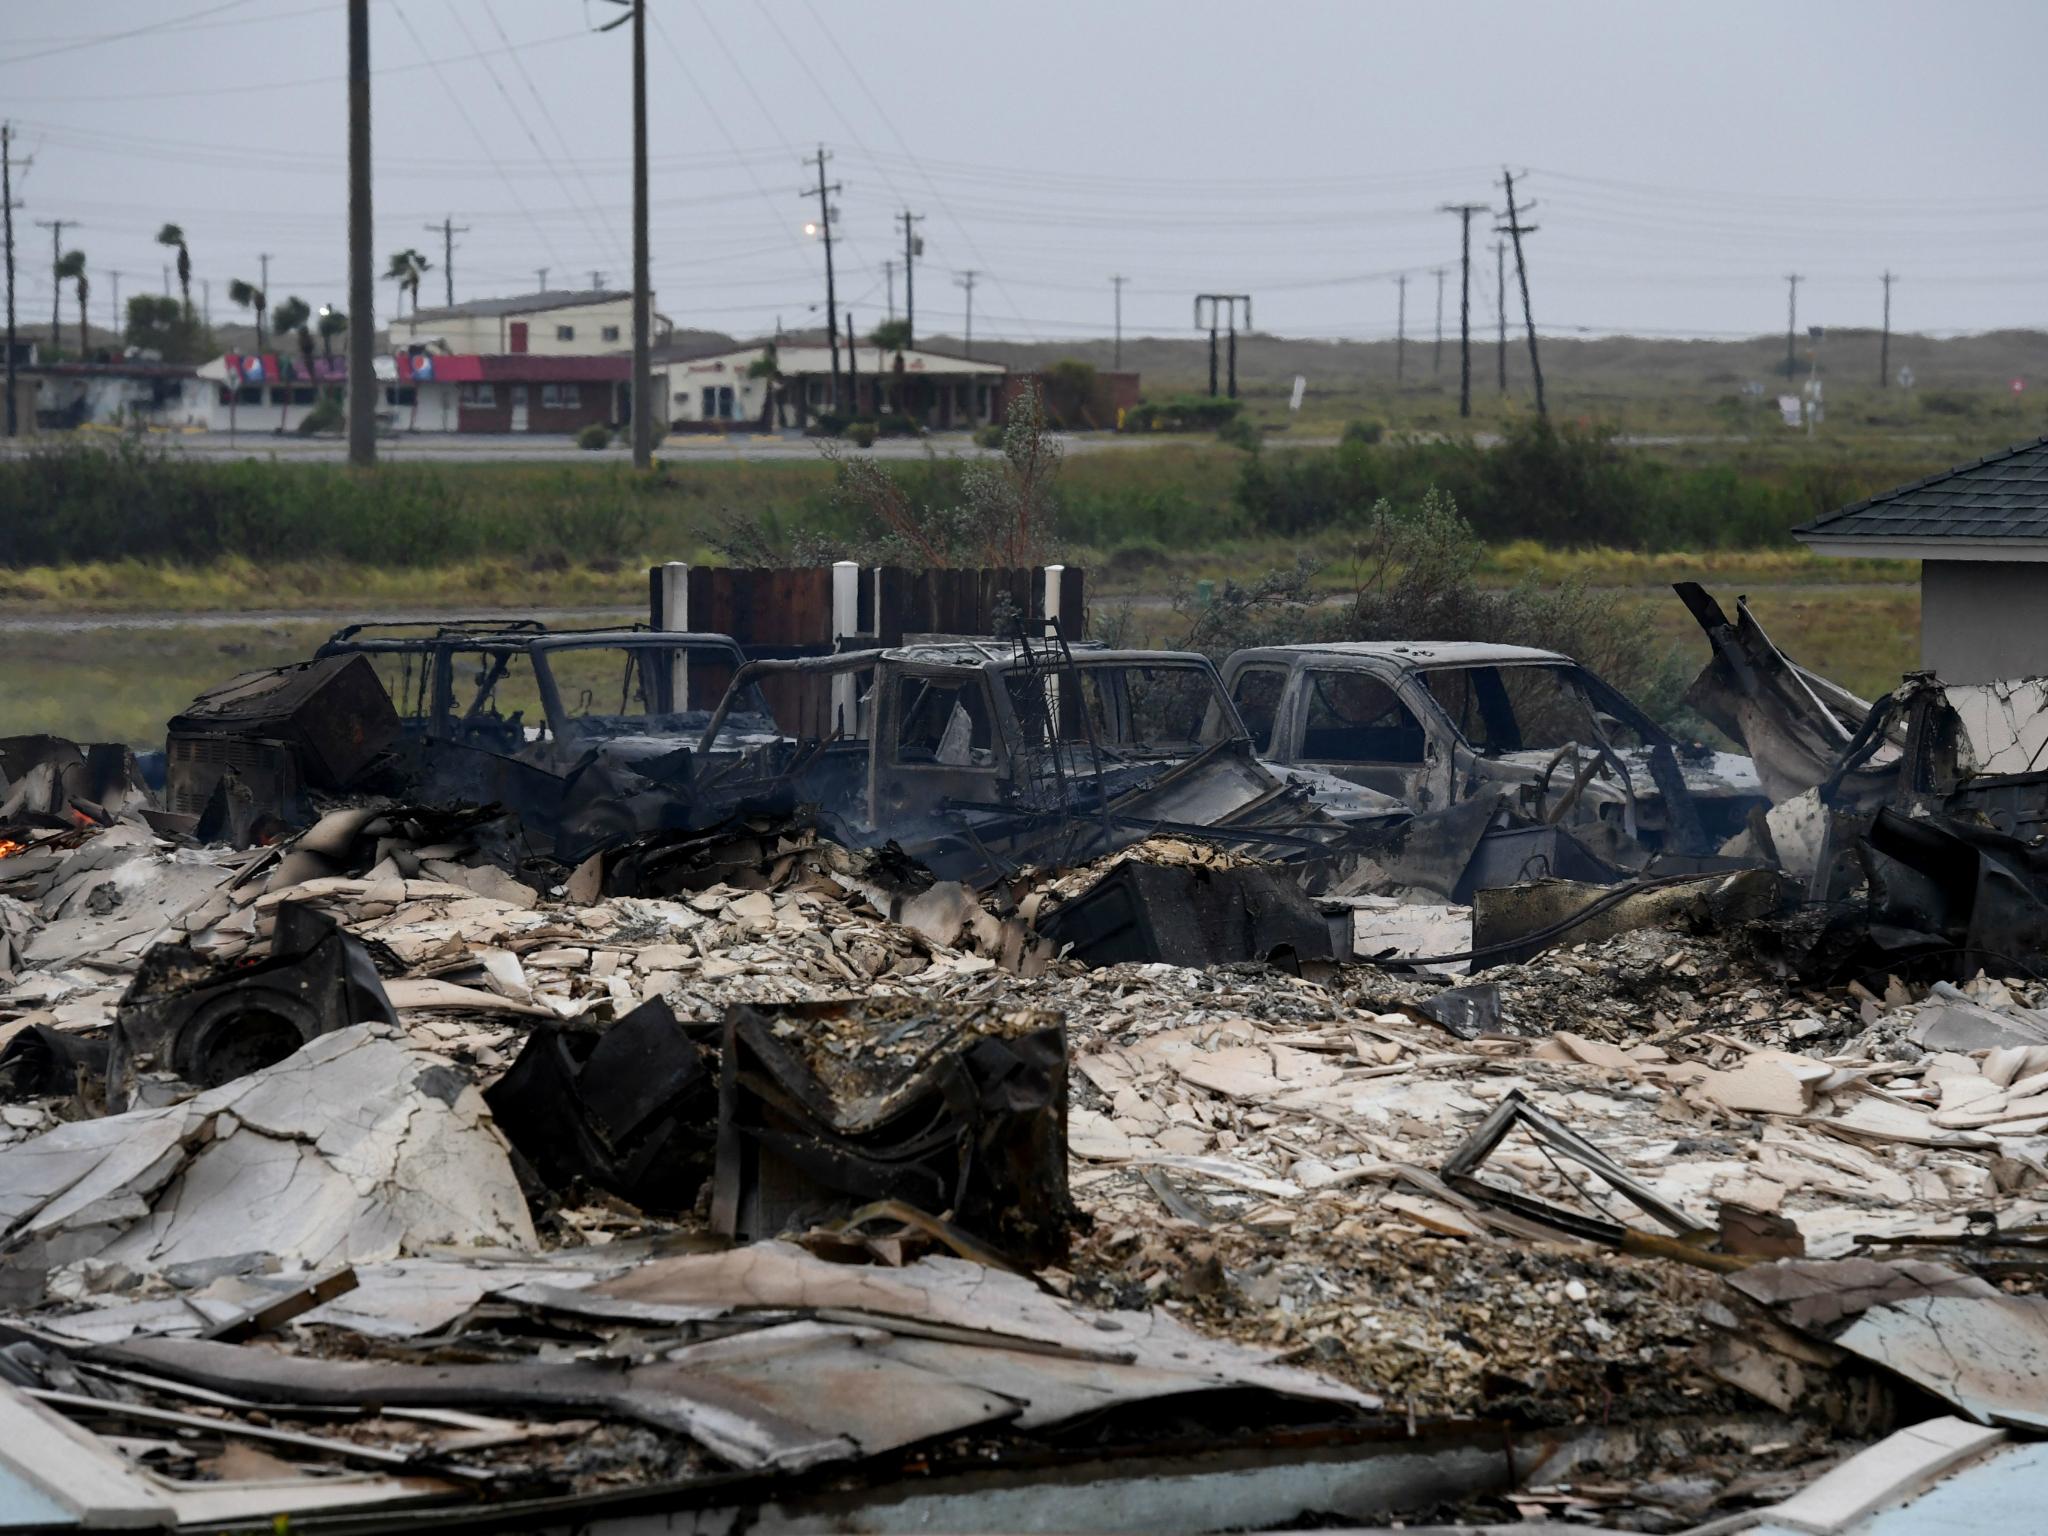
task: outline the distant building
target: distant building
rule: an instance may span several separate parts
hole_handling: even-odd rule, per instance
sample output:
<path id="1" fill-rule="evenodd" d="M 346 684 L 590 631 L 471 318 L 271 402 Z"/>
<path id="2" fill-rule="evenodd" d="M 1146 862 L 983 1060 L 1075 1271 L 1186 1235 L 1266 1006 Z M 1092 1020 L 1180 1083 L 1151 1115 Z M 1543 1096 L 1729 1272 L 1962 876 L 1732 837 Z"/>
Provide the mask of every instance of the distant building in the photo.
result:
<path id="1" fill-rule="evenodd" d="M 768 380 L 750 376 L 750 369 L 767 354 L 763 345 L 697 352 L 658 352 L 653 369 L 670 426 L 679 430 L 727 430 L 749 427 L 804 429 L 816 416 L 832 411 L 832 354 L 822 337 L 787 338 L 776 346 L 780 401 L 771 412 Z M 933 430 L 970 428 L 1001 419 L 1007 370 L 1001 363 L 913 348 L 897 353 L 865 344 L 839 351 L 844 414 L 874 418 L 887 410 L 911 416 Z"/>
<path id="2" fill-rule="evenodd" d="M 21 421 L 24 430 L 67 430 L 89 425 L 115 427 L 177 427 L 197 425 L 187 388 L 198 372 L 192 365 L 140 359 L 115 359 L 106 362 L 41 362 L 18 370 L 18 387 L 26 385 Z"/>
<path id="3" fill-rule="evenodd" d="M 1828 556 L 1909 559 L 1921 561 L 1921 665 L 1950 683 L 1979 683 L 2048 674 L 2048 437 L 1863 500 L 1794 529 L 1795 536 L 1817 553 Z"/>
<path id="4" fill-rule="evenodd" d="M 394 351 L 422 345 L 457 355 L 592 355 L 631 351 L 633 308 L 631 291 L 593 290 L 550 290 L 425 309 L 391 320 L 388 333 Z M 657 341 L 669 332 L 670 323 L 656 314 L 653 327 Z"/>
<path id="5" fill-rule="evenodd" d="M 373 358 L 372 371 L 378 381 L 380 426 L 396 432 L 572 435 L 591 424 L 615 425 L 626 419 L 631 356 L 445 355 L 424 350 Z M 317 358 L 309 377 L 298 359 L 271 354 L 229 354 L 194 370 L 192 424 L 222 432 L 293 432 L 316 406 L 323 392 L 338 393 L 348 377 L 347 358 Z"/>

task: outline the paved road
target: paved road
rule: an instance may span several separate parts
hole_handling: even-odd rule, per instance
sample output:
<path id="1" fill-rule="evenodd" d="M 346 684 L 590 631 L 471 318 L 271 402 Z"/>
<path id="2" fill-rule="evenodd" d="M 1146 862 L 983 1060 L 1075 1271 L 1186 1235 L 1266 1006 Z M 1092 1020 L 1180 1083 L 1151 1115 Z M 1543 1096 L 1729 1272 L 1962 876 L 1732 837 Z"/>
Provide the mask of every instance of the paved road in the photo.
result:
<path id="1" fill-rule="evenodd" d="M 630 461 L 630 451 L 618 446 L 595 452 L 578 449 L 571 439 L 559 436 L 418 434 L 379 441 L 378 452 L 384 461 L 460 463 L 577 463 Z M 338 463 L 346 461 L 346 446 L 342 441 L 258 432 L 233 433 L 150 433 L 143 439 L 148 446 L 181 456 L 211 460 L 269 458 L 293 462 Z M 826 450 L 824 440 L 794 435 L 675 435 L 658 449 L 657 460 L 672 464 L 712 461 L 768 461 L 817 462 Z M 869 450 L 844 449 L 888 460 L 915 460 L 929 452 L 978 458 L 995 454 L 963 433 L 945 433 L 926 439 L 882 438 Z M 1071 434 L 1058 437 L 1067 454 L 1142 451 L 1166 439 L 1098 434 Z M 1335 438 L 1288 439 L 1302 446 L 1328 446 Z M 93 434 L 89 441 L 109 442 L 111 434 Z M 0 453 L 26 450 L 14 449 L 0 443 Z"/>

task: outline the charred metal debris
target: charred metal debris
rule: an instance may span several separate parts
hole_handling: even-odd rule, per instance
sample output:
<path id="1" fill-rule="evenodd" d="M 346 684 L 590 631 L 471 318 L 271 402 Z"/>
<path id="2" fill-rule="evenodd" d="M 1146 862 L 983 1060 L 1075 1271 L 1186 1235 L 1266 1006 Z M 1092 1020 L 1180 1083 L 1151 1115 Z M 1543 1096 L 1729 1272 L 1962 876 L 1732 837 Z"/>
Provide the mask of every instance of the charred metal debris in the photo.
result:
<path id="1" fill-rule="evenodd" d="M 29 1528 L 506 1529 L 1225 1530 L 1326 1523 L 1855 1530 L 1891 1506 L 1940 1512 L 2038 1482 L 2048 1337 L 2048 690 L 2038 680 L 1960 689 L 1920 675 L 1871 704 L 1796 666 L 1753 618 L 1681 587 L 1713 651 L 1689 698 L 1723 749 L 1681 743 L 1570 658 L 1499 646 L 1263 647 L 1228 660 L 1070 643 L 1054 623 L 815 655 L 753 655 L 725 634 L 476 622 L 348 628 L 305 665 L 235 678 L 174 717 L 163 757 L 33 736 L 0 740 L 0 1511 Z"/>

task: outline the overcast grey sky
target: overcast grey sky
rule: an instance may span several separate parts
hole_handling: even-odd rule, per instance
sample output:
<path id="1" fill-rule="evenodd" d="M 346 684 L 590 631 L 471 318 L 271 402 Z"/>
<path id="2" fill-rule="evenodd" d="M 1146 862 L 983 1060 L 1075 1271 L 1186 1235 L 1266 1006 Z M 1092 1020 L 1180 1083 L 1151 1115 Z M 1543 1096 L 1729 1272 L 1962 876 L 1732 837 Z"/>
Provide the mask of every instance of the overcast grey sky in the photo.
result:
<path id="1" fill-rule="evenodd" d="M 1411 336 L 1434 325 L 1435 267 L 1448 264 L 1447 325 L 1457 318 L 1457 223 L 1439 203 L 1500 201 L 1501 162 L 1523 170 L 1540 231 L 1527 242 L 1537 317 L 1545 329 L 1716 335 L 1782 330 L 1788 272 L 1801 272 L 1800 323 L 1875 325 L 1883 269 L 1895 270 L 1894 325 L 1933 333 L 2040 324 L 2048 310 L 2048 197 L 2038 78 L 2048 24 L 2043 0 L 1714 0 L 1710 3 L 1300 0 L 1043 0 L 1027 5 L 922 0 L 649 0 L 655 277 L 660 308 L 679 324 L 741 332 L 814 322 L 823 297 L 822 252 L 803 233 L 802 156 L 824 141 L 840 194 L 840 291 L 863 327 L 885 316 L 884 260 L 902 255 L 890 216 L 906 205 L 925 214 L 919 329 L 959 329 L 958 271 L 977 268 L 976 334 L 1048 339 L 1108 333 L 1112 273 L 1126 273 L 1126 333 L 1186 334 L 1193 291 L 1250 291 L 1259 328 L 1306 336 L 1391 336 L 1404 269 Z M 80 220 L 63 242 L 88 253 L 96 320 L 111 318 L 111 271 L 125 294 L 162 285 L 158 224 L 181 222 L 220 320 L 227 286 L 271 253 L 270 294 L 340 304 L 345 296 L 345 7 L 341 0 L 0 0 L 0 104 L 35 163 L 17 183 L 22 316 L 48 319 L 50 218 Z M 440 240 L 422 225 L 455 216 L 457 298 L 502 293 L 629 274 L 629 40 L 608 0 L 372 0 L 378 256 L 414 244 L 434 260 L 426 302 L 442 295 Z M 1475 219 L 1474 323 L 1494 317 L 1492 221 Z"/>

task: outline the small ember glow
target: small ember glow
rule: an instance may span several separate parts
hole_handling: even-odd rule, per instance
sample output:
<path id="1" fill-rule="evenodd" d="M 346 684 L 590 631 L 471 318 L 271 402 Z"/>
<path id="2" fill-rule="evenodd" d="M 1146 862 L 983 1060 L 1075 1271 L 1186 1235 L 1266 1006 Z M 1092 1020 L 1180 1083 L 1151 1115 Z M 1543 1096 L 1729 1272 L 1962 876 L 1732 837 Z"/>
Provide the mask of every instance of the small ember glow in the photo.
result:
<path id="1" fill-rule="evenodd" d="M 0 858 L 5 858 L 25 850 L 27 845 L 21 842 L 4 839 L 0 839 Z"/>

